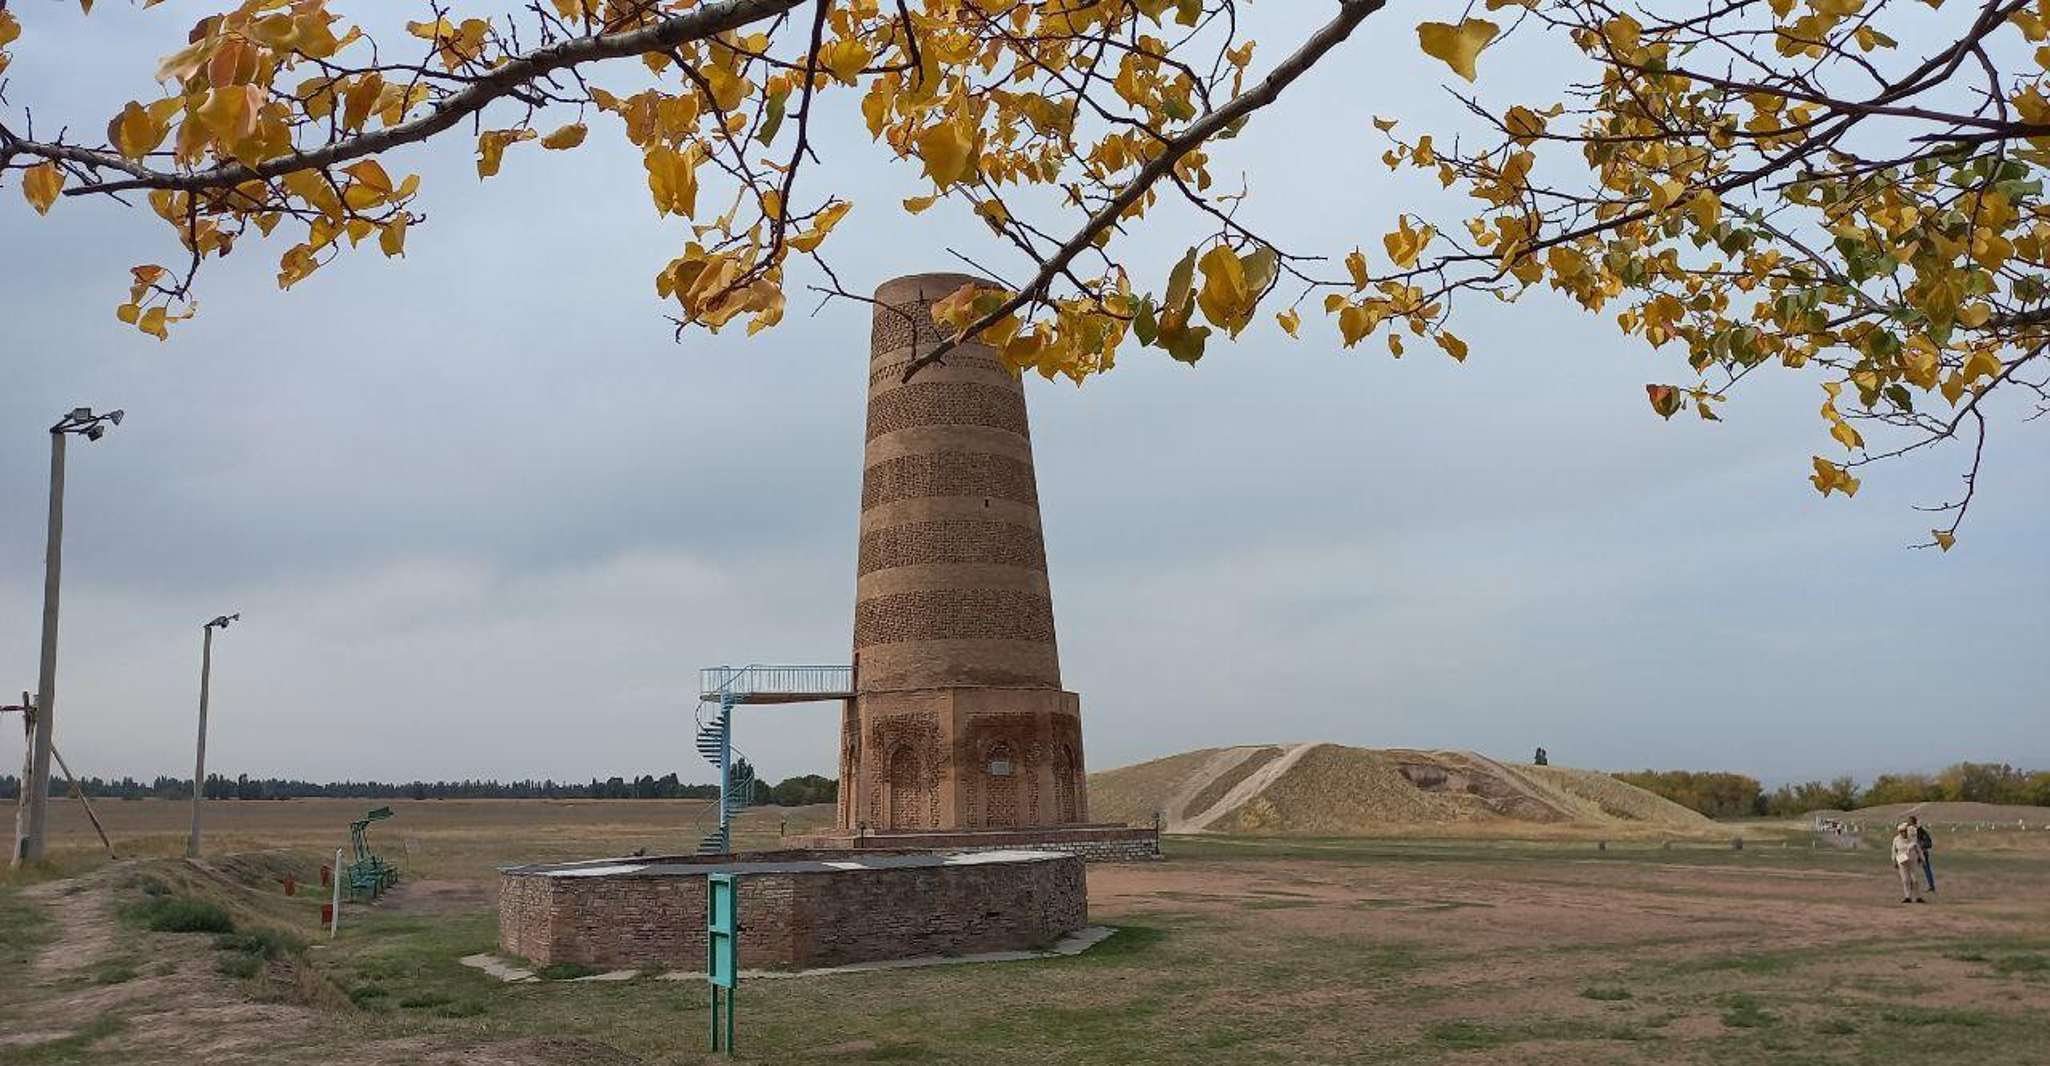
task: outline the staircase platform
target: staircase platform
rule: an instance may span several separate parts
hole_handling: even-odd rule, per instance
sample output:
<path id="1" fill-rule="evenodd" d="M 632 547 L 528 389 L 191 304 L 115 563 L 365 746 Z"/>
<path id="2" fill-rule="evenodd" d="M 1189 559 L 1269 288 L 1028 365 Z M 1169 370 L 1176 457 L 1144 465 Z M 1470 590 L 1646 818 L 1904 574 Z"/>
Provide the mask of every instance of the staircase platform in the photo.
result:
<path id="1" fill-rule="evenodd" d="M 775 665 L 753 664 L 742 667 L 719 666 L 701 670 L 700 699 L 706 701 L 727 701 L 733 704 L 780 704 L 854 699 L 854 669 L 848 665 Z"/>

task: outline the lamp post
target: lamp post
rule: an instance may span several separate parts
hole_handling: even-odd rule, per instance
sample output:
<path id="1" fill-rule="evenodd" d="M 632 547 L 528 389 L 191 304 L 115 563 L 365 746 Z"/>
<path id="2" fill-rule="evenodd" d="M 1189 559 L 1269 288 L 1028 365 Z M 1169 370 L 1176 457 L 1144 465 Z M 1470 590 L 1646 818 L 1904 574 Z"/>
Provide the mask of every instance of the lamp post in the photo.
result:
<path id="1" fill-rule="evenodd" d="M 196 761 L 193 781 L 191 830 L 186 855 L 192 859 L 200 856 L 201 820 L 205 774 L 205 758 L 210 682 L 211 646 L 215 630 L 223 630 L 241 617 L 237 614 L 219 616 L 203 625 L 203 644 Z"/>
<path id="2" fill-rule="evenodd" d="M 49 429 L 52 443 L 45 582 L 35 730 L 31 750 L 29 779 L 22 784 L 32 791 L 28 798 L 27 824 L 12 861 L 14 866 L 43 861 L 46 848 L 47 800 L 56 699 L 56 667 L 66 446 L 68 437 L 78 435 L 95 442 L 105 435 L 109 425 L 119 425 L 125 412 L 117 410 L 96 416 L 89 407 L 74 408 Z"/>

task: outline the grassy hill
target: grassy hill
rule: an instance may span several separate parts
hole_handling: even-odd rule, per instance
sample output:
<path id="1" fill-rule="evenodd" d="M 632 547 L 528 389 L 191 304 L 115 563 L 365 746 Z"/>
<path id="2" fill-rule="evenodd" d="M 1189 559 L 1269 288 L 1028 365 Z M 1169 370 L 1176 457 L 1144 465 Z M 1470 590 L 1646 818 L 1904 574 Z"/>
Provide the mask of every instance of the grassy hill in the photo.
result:
<path id="1" fill-rule="evenodd" d="M 1717 828 L 1708 818 L 1602 773 L 1560 767 L 1502 763 L 1471 752 L 1357 748 L 1333 744 L 1292 744 L 1203 749 L 1090 775 L 1091 814 L 1097 820 L 1149 824 L 1158 811 L 1170 832 L 1285 833 L 1341 836 L 1406 836 L 1514 833 L 1548 835 L 1708 834 Z"/>

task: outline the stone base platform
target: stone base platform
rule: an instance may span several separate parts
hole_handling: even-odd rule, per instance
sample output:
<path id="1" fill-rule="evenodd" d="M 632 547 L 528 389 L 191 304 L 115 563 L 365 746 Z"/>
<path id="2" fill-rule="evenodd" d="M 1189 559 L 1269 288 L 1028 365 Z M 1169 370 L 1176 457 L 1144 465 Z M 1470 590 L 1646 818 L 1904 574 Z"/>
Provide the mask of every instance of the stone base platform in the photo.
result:
<path id="1" fill-rule="evenodd" d="M 603 969 L 702 969 L 705 963 L 706 877 L 715 871 L 739 874 L 740 965 L 748 969 L 809 969 L 915 957 L 1048 948 L 1088 925 L 1084 863 L 1077 855 L 1063 851 L 1004 849 L 947 854 L 866 847 L 840 850 L 811 849 L 718 856 L 637 857 L 502 868 L 499 899 L 499 952 L 540 965 L 569 963 Z"/>
<path id="2" fill-rule="evenodd" d="M 1079 856 L 1086 862 L 1137 862 L 1161 859 L 1158 828 L 1100 824 L 990 829 L 892 830 L 826 834 L 789 838 L 785 842 L 798 847 L 854 852 L 920 850 L 958 854 L 1019 849 L 1062 852 Z"/>

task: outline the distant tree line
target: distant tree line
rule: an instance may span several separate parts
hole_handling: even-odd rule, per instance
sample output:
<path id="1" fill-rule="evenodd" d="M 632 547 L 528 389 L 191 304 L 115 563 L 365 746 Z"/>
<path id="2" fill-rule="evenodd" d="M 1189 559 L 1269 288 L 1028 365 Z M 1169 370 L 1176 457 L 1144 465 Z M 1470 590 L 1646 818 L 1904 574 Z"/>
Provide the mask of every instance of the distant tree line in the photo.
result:
<path id="1" fill-rule="evenodd" d="M 673 772 L 658 777 L 646 774 L 630 779 L 618 776 L 581 783 L 526 779 L 504 782 L 496 780 L 424 781 L 393 783 L 366 780 L 317 783 L 293 778 L 208 775 L 204 791 L 207 799 L 276 800 L 298 798 L 431 799 L 714 799 L 719 791 L 715 784 L 685 784 Z M 77 782 L 86 796 L 95 799 L 189 799 L 192 794 L 192 779 L 159 775 L 148 782 L 125 776 L 117 779 L 83 777 Z M 751 804 L 791 806 L 836 801 L 837 780 L 807 773 L 772 785 L 756 780 Z M 0 800 L 17 801 L 23 788 L 19 776 L 0 774 Z M 54 775 L 49 788 L 51 796 L 69 795 L 70 785 Z M 735 768 L 745 770 L 744 759 Z"/>
<path id="2" fill-rule="evenodd" d="M 1862 790 L 1854 779 L 1844 775 L 1827 782 L 1817 780 L 1765 790 L 1757 779 L 1737 773 L 1651 770 L 1613 774 L 1617 778 L 1713 818 L 1789 817 L 1820 810 L 1845 810 L 1886 804 L 1958 801 L 2041 806 L 2050 806 L 2050 771 L 2027 771 L 2002 763 L 1959 762 L 1935 774 L 1890 774 L 1878 776 Z"/>

